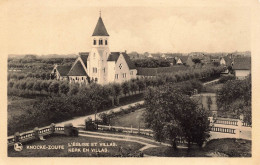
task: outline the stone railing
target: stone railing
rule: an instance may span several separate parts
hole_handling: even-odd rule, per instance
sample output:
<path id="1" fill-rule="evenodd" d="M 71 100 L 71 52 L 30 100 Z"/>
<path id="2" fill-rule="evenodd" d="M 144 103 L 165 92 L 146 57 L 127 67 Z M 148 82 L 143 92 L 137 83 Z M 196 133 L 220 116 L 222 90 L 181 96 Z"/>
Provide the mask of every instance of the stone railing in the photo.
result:
<path id="1" fill-rule="evenodd" d="M 136 134 L 149 136 L 153 137 L 153 131 L 149 129 L 142 129 L 127 127 L 120 127 L 110 126 L 102 125 L 98 125 L 98 130 L 107 131 L 121 132 L 126 133 Z"/>
<path id="2" fill-rule="evenodd" d="M 217 121 L 216 119 L 214 123 L 217 124 L 230 125 L 238 126 L 238 121 L 232 120 L 225 120 L 217 119 Z"/>
<path id="3" fill-rule="evenodd" d="M 19 142 L 27 142 L 33 140 L 40 140 L 44 137 L 43 136 L 49 135 L 54 133 L 58 133 L 58 134 L 62 133 L 63 135 L 64 131 L 64 127 L 55 127 L 55 124 L 51 124 L 50 126 L 41 128 L 40 129 L 37 127 L 30 131 L 22 133 L 16 132 L 14 136 L 9 136 L 7 142 L 8 142 L 8 146 L 12 146 L 14 143 Z"/>
<path id="4" fill-rule="evenodd" d="M 211 131 L 214 132 L 219 132 L 224 133 L 235 134 L 235 129 L 229 128 L 215 127 L 211 127 Z"/>

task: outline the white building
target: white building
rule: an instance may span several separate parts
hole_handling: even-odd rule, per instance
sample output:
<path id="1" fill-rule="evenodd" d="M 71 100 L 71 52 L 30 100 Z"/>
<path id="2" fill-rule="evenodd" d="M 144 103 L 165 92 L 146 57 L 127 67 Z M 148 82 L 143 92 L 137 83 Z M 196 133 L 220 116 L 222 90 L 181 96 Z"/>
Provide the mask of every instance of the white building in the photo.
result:
<path id="1" fill-rule="evenodd" d="M 232 69 L 234 70 L 236 78 L 240 79 L 244 79 L 245 78 L 251 74 L 251 58 L 247 57 L 242 57 L 244 58 L 235 58 L 234 60 L 234 64 Z"/>
<path id="2" fill-rule="evenodd" d="M 69 78 L 70 83 L 87 83 L 94 82 L 98 83 L 102 85 L 107 83 L 114 82 L 120 83 L 124 81 L 136 78 L 137 71 L 134 64 L 132 62 L 126 52 L 110 52 L 109 45 L 110 44 L 109 39 L 109 35 L 106 29 L 101 16 L 100 16 L 98 20 L 97 24 L 91 37 L 92 43 L 90 52 L 80 53 L 78 57 L 67 74 Z"/>

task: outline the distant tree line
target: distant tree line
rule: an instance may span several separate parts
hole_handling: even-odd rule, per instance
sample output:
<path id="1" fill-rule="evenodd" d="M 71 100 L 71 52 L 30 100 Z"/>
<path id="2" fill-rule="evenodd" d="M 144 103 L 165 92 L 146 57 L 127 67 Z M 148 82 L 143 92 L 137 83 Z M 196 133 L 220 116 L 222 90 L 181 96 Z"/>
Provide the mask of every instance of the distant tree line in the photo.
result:
<path id="1" fill-rule="evenodd" d="M 134 62 L 134 63 L 136 67 L 152 68 L 163 67 L 167 67 L 171 66 L 170 62 L 168 60 L 162 59 L 137 59 L 132 61 Z"/>

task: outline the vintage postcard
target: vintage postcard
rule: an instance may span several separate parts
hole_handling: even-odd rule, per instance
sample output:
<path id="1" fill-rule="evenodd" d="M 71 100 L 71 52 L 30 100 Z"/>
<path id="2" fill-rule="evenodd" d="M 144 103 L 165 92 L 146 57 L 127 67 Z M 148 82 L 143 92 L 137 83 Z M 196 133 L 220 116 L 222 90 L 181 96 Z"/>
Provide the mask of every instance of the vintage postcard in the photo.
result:
<path id="1" fill-rule="evenodd" d="M 184 165 L 194 159 L 197 164 L 209 162 L 216 164 L 227 164 L 236 163 L 256 164 L 260 163 L 255 150 L 257 142 L 257 113 L 251 113 L 257 109 L 257 75 L 257 48 L 259 33 L 259 17 L 260 1 L 201 1 L 186 3 L 180 1 L 124 2 L 97 2 L 68 0 L 64 1 L 23 0 L 19 1 L 0 1 L 2 27 L 1 34 L 4 43 L 5 59 L 0 61 L 8 67 L 2 67 L 3 77 L 2 93 L 7 102 L 1 110 L 3 123 L 1 141 L 4 145 L 2 153 L 4 164 L 22 163 L 21 158 L 30 165 L 37 157 L 37 161 L 56 161 L 52 164 L 75 162 L 81 164 L 82 158 L 95 158 L 103 163 L 114 163 L 122 158 L 131 158 L 128 163 L 136 160 L 156 163 L 160 163 L 162 158 L 169 163 L 181 157 Z M 71 158 L 58 162 L 57 158 Z M 117 158 L 112 160 L 104 158 Z"/>

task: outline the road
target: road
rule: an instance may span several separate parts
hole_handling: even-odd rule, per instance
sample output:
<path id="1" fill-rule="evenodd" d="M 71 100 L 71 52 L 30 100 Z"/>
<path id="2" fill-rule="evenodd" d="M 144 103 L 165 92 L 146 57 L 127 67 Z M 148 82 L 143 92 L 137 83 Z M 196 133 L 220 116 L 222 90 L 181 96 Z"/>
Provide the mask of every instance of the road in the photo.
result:
<path id="1" fill-rule="evenodd" d="M 58 123 L 55 123 L 56 126 L 64 126 L 66 124 L 70 123 L 75 127 L 84 125 L 85 121 L 85 119 L 90 118 L 92 118 L 93 121 L 95 118 L 95 114 L 90 114 L 92 115 L 88 115 L 81 117 L 77 117 L 77 118 L 62 122 Z M 145 102 L 143 101 L 140 101 L 136 102 L 122 106 L 107 110 L 108 111 L 102 111 L 104 112 L 97 113 L 97 118 L 100 113 L 107 113 L 107 114 L 112 112 L 116 112 L 120 111 L 121 108 L 125 109 L 129 107 L 130 106 L 135 106 L 133 105 L 140 103 L 138 104 L 142 104 Z"/>

